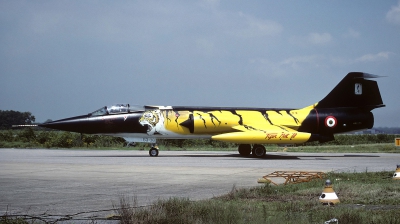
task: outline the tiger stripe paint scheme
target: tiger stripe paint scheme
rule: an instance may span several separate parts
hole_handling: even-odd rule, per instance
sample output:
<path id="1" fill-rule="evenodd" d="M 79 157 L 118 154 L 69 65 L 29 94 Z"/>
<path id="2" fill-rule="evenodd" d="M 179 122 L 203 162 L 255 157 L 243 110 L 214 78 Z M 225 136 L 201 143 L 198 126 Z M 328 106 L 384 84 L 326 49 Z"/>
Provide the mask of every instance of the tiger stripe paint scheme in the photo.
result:
<path id="1" fill-rule="evenodd" d="M 205 138 L 239 144 L 238 149 L 240 154 L 247 155 L 251 153 L 257 157 L 265 156 L 265 148 L 260 144 L 297 144 L 312 141 L 318 141 L 322 142 L 334 140 L 334 134 L 356 130 L 373 128 L 374 119 L 371 110 L 384 106 L 376 81 L 369 80 L 378 76 L 357 72 L 353 72 L 346 75 L 343 79 L 327 96 L 317 103 L 300 109 L 250 108 L 208 107 L 160 106 L 147 106 L 139 107 L 126 104 L 119 104 L 109 107 L 103 107 L 96 111 L 87 115 L 63 119 L 38 125 L 43 127 L 82 133 L 115 136 L 123 137 L 129 141 L 155 142 L 155 139 L 174 139 Z M 158 156 L 158 149 L 153 146 L 149 151 L 150 156 Z"/>
<path id="2" fill-rule="evenodd" d="M 287 140 L 294 144 L 308 141 L 311 135 L 310 133 L 303 133 L 297 131 L 301 124 L 314 108 L 314 105 L 299 110 L 295 109 L 291 110 L 287 109 L 260 109 L 256 110 L 252 109 L 218 108 L 198 108 L 170 107 L 162 107 L 155 109 L 145 111 L 139 121 L 140 124 L 148 127 L 147 132 L 148 135 L 161 135 L 165 138 L 186 138 L 209 137 L 215 140 L 226 141 L 228 142 L 254 144 L 252 143 L 263 144 L 288 143 Z"/>

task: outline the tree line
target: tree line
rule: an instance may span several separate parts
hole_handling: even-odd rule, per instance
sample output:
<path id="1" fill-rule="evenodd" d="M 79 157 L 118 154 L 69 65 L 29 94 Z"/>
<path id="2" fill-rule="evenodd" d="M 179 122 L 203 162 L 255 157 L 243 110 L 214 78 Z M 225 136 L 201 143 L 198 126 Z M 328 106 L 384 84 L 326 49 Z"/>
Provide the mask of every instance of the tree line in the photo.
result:
<path id="1" fill-rule="evenodd" d="M 32 115 L 31 112 L 22 112 L 11 110 L 0 110 L 0 130 L 11 129 L 13 124 L 14 125 L 29 125 L 34 123 L 35 121 L 35 116 Z"/>

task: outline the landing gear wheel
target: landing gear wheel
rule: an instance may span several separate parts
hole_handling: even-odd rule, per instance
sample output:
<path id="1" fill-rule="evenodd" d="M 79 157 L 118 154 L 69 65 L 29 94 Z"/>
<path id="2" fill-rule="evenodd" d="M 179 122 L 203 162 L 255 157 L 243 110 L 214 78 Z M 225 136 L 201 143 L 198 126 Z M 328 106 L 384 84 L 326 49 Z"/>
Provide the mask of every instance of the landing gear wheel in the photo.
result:
<path id="1" fill-rule="evenodd" d="M 153 147 L 153 149 L 152 147 L 149 151 L 149 155 L 152 157 L 154 157 L 158 156 L 159 152 L 158 149 Z"/>
<path id="2" fill-rule="evenodd" d="M 264 146 L 260 145 L 257 145 L 257 144 L 253 146 L 252 153 L 254 157 L 260 158 L 265 156 L 266 152 L 266 150 Z"/>
<path id="3" fill-rule="evenodd" d="M 251 149 L 251 145 L 249 144 L 240 144 L 238 148 L 239 154 L 243 156 L 249 156 L 252 150 Z"/>

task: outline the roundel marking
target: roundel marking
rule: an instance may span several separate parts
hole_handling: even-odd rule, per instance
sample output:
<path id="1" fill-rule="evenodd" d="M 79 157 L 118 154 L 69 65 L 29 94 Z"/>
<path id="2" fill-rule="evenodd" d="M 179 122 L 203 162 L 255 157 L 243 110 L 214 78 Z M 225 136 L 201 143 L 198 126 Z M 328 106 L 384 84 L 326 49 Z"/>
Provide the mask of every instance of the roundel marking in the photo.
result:
<path id="1" fill-rule="evenodd" d="M 326 126 L 331 128 L 335 127 L 337 123 L 337 119 L 333 116 L 329 116 L 325 118 L 325 124 Z"/>

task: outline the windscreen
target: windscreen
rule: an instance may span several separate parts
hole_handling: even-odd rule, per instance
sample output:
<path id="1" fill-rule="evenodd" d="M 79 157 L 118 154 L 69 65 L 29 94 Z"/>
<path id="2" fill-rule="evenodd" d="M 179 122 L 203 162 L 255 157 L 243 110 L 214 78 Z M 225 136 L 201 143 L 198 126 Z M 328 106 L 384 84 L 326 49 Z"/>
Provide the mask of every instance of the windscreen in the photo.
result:
<path id="1" fill-rule="evenodd" d="M 107 106 L 103 107 L 91 113 L 90 112 L 90 116 L 101 116 L 109 114 L 107 112 L 107 107 L 105 107 Z"/>

